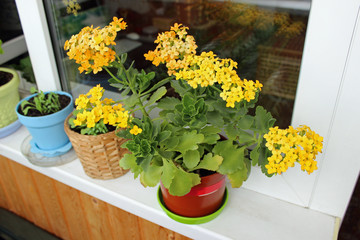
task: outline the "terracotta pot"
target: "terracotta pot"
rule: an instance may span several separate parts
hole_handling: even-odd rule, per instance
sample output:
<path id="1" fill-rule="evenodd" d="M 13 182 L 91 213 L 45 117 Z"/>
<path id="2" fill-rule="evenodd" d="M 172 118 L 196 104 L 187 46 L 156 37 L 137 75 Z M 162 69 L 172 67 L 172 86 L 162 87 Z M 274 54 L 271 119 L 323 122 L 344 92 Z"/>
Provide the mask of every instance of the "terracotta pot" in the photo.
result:
<path id="1" fill-rule="evenodd" d="M 160 184 L 163 201 L 167 209 L 176 214 L 187 217 L 200 217 L 208 215 L 214 212 L 220 208 L 223 202 L 224 195 L 225 191 L 225 176 L 218 173 L 213 174 L 208 176 L 201 177 L 201 183 L 193 187 L 189 193 L 183 196 L 174 196 L 169 194 L 168 190 L 164 187 L 162 183 Z"/>

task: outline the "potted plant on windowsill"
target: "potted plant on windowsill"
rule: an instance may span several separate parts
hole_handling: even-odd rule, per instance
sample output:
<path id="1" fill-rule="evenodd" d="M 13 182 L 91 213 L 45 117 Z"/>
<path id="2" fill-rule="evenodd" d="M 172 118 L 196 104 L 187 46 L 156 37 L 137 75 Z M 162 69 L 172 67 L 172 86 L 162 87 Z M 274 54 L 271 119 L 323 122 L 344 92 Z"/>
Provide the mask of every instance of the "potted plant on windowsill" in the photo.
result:
<path id="1" fill-rule="evenodd" d="M 21 125 L 17 120 L 17 116 L 14 109 L 16 105 L 20 99 L 18 90 L 19 82 L 19 77 L 16 71 L 12 69 L 8 68 L 0 67 L 0 103 L 1 101 L 0 110 L 0 138 L 8 135 L 17 130 Z M 4 53 L 1 46 L 2 45 L 2 41 L 0 39 L 0 54 Z"/>
<path id="2" fill-rule="evenodd" d="M 15 109 L 20 122 L 27 128 L 30 133 L 32 138 L 30 142 L 32 153 L 39 154 L 45 157 L 44 162 L 40 161 L 34 164 L 45 166 L 51 166 L 54 164 L 58 166 L 59 162 L 50 160 L 45 158 L 53 158 L 64 154 L 71 149 L 71 144 L 65 132 L 63 127 L 65 119 L 73 110 L 73 97 L 68 93 L 61 91 L 38 92 L 34 87 L 30 90 L 33 94 L 21 100 L 17 105 Z"/>
<path id="3" fill-rule="evenodd" d="M 81 94 L 75 101 L 76 109 L 67 118 L 64 124 L 64 128 L 81 163 L 86 174 L 91 177 L 97 179 L 113 179 L 124 175 L 128 170 L 122 169 L 119 165 L 119 161 L 128 150 L 120 146 L 127 140 L 116 136 L 115 131 L 117 127 L 119 132 L 123 128 L 127 127 L 129 117 L 129 113 L 125 110 L 121 104 L 115 102 L 111 99 L 107 98 L 103 99 L 104 90 L 99 84 L 90 90 L 87 94 Z"/>
<path id="4" fill-rule="evenodd" d="M 254 108 L 262 87 L 261 82 L 242 79 L 236 73 L 237 63 L 230 59 L 221 59 L 211 52 L 196 53 L 196 45 L 194 37 L 187 34 L 187 28 L 180 24 L 176 24 L 168 31 L 160 34 L 156 40 L 157 45 L 156 49 L 145 54 L 146 59 L 152 61 L 155 66 L 166 64 L 170 78 L 153 84 L 149 91 L 145 88 L 151 85 L 148 78 L 153 78 L 152 73 L 139 72 L 131 67 L 127 69 L 123 68 L 124 56 L 118 57 L 114 51 L 109 53 L 110 49 L 102 50 L 112 57 L 102 65 L 89 65 L 89 62 L 83 62 L 79 69 L 85 71 L 97 71 L 111 67 L 118 67 L 117 75 L 109 73 L 113 78 L 109 81 L 121 90 L 132 93 L 131 97 L 124 99 L 124 103 L 134 109 L 139 109 L 143 114 L 141 119 L 133 118 L 126 129 L 117 133 L 117 135 L 130 140 L 123 144 L 130 152 L 120 160 L 120 166 L 133 172 L 135 178 L 139 177 L 142 185 L 152 187 L 160 185 L 158 195 L 160 203 L 169 216 L 181 222 L 190 223 L 200 223 L 208 221 L 216 217 L 226 203 L 227 193 L 225 186 L 224 175 L 229 179 L 232 187 L 240 187 L 248 177 L 252 166 L 260 166 L 262 171 L 269 177 L 286 171 L 289 167 L 293 167 L 296 162 L 300 163 L 302 170 L 310 173 L 317 169 L 315 158 L 322 148 L 322 138 L 305 126 L 295 129 L 291 127 L 284 130 L 273 127 L 275 120 L 270 113 L 260 106 L 256 107 L 255 114 L 250 114 L 249 109 Z M 90 47 L 95 50 L 113 44 L 108 38 L 116 36 L 116 33 L 106 34 L 103 29 L 95 29 L 87 27 L 65 44 L 65 49 L 69 51 L 68 55 L 79 63 L 90 56 L 93 61 L 97 54 L 76 55 L 80 49 L 85 50 Z M 162 84 L 168 80 L 179 96 L 163 98 L 166 91 Z M 157 106 L 161 111 L 158 117 L 152 119 L 147 112 Z M 116 27 L 120 22 L 113 22 L 105 28 Z M 204 204 L 208 209 L 198 211 Z M 226 137 L 219 135 L 223 131 Z M 121 21 L 122 27 L 127 25 Z M 210 199 L 213 203 L 205 203 Z"/>

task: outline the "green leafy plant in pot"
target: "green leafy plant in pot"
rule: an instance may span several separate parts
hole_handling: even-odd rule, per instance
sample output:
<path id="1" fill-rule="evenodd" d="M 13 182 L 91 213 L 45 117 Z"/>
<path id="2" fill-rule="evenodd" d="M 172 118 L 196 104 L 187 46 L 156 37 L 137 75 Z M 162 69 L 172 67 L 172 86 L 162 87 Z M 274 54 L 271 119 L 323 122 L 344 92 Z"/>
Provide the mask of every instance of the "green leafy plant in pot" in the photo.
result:
<path id="1" fill-rule="evenodd" d="M 273 126 L 276 120 L 261 106 L 256 107 L 255 114 L 250 114 L 248 110 L 254 107 L 262 87 L 261 82 L 242 79 L 236 73 L 236 63 L 230 59 L 221 59 L 211 52 L 196 53 L 196 45 L 194 37 L 187 34 L 187 28 L 180 24 L 176 24 L 168 31 L 160 34 L 156 40 L 157 45 L 156 49 L 145 54 L 146 59 L 152 61 L 155 66 L 166 64 L 170 78 L 171 85 L 180 97 L 163 97 L 164 91 L 163 82 L 155 83 L 151 89 L 155 93 L 149 98 L 143 97 L 142 91 L 147 94 L 146 90 L 135 90 L 124 102 L 141 110 L 144 114 L 141 119 L 133 118 L 126 129 L 117 133 L 117 135 L 130 140 L 122 145 L 131 151 L 120 160 L 120 166 L 133 172 L 135 178 L 139 177 L 142 185 L 153 187 L 160 183 L 159 201 L 170 217 L 186 223 L 199 223 L 210 220 L 218 214 L 226 202 L 225 176 L 229 179 L 232 187 L 240 187 L 249 176 L 251 167 L 258 165 L 268 177 L 284 172 L 297 162 L 301 164 L 303 170 L 310 173 L 317 168 L 315 158 L 322 148 L 322 138 L 305 125 L 296 129 L 291 127 L 283 130 Z M 139 72 L 130 68 L 125 70 L 120 67 L 117 75 L 110 80 L 113 85 L 123 89 L 128 86 L 131 90 L 138 89 L 149 83 L 144 76 L 151 76 L 143 71 Z M 76 35 L 65 45 L 66 49 L 76 48 L 80 35 Z M 151 118 L 147 112 L 157 106 L 161 111 L 158 117 Z M 111 66 L 120 66 L 121 57 L 115 62 L 109 62 Z M 90 40 L 100 39 L 100 34 L 94 34 Z M 134 72 L 133 84 L 123 84 L 128 82 Z M 201 205 L 206 205 L 206 210 L 198 211 Z M 76 50 L 68 56 L 75 58 Z M 221 131 L 225 133 L 226 137 L 220 136 Z M 101 39 L 107 39 L 102 34 Z M 85 70 L 89 70 L 85 63 Z"/>
<path id="2" fill-rule="evenodd" d="M 51 160 L 46 158 L 53 158 L 64 154 L 71 149 L 71 144 L 66 134 L 65 133 L 63 125 L 66 118 L 73 110 L 73 97 L 68 93 L 61 91 L 52 91 L 46 92 L 38 91 L 34 88 L 30 90 L 33 94 L 21 100 L 16 107 L 16 112 L 21 123 L 27 128 L 30 133 L 32 138 L 30 142 L 31 148 L 31 152 L 35 154 L 39 154 L 45 157 L 45 159 L 38 159 L 35 156 L 32 163 L 42 166 L 53 166 L 68 162 L 65 159 L 60 162 L 55 159 Z"/>
<path id="3" fill-rule="evenodd" d="M 15 107 L 17 103 L 18 103 L 20 99 L 18 90 L 19 82 L 19 77 L 16 71 L 10 68 L 0 67 L 0 100 L 1 104 L 0 109 L 0 138 L 7 136 L 17 130 L 21 125 L 17 120 L 17 116 L 15 111 Z M 0 39 L 0 54 L 4 53 L 3 52 L 2 45 L 2 41 Z"/>

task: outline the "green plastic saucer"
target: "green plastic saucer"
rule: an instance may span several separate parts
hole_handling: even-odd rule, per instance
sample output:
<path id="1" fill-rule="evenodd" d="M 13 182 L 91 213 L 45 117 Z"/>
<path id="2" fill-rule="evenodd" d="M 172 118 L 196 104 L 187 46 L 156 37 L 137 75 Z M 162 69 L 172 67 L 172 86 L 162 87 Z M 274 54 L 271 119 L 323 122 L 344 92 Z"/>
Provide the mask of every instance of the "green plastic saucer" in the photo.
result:
<path id="1" fill-rule="evenodd" d="M 228 201 L 228 192 L 226 187 L 222 205 L 221 206 L 217 211 L 209 215 L 201 217 L 186 217 L 178 215 L 168 210 L 165 205 L 163 201 L 163 200 L 160 187 L 159 186 L 157 197 L 159 203 L 161 207 L 169 217 L 178 222 L 186 224 L 200 224 L 208 222 L 212 220 L 218 216 L 224 208 L 226 205 Z"/>

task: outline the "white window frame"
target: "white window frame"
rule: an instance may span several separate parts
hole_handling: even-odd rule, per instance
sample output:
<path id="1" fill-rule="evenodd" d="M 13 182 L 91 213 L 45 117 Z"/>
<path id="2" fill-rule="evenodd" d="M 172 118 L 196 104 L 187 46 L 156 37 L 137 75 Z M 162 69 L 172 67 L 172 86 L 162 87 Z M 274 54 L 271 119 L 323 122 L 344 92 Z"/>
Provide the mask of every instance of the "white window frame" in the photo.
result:
<path id="1" fill-rule="evenodd" d="M 293 168 L 285 174 L 268 179 L 257 169 L 253 169 L 249 180 L 245 183 L 244 187 L 290 202 L 335 216 L 343 217 L 358 175 L 360 167 L 360 161 L 356 160 L 356 151 L 354 143 L 358 143 L 359 129 L 356 121 L 360 116 L 360 111 L 354 111 L 359 104 L 360 94 L 355 92 L 355 89 L 360 89 L 359 82 L 355 80 L 359 73 L 354 63 L 360 61 L 359 47 L 358 16 L 360 0 L 312 0 L 311 8 L 300 75 L 294 109 L 292 125 L 297 126 L 303 124 L 309 125 L 314 130 L 323 136 L 325 140 L 323 153 L 317 158 L 319 163 L 319 170 L 310 176 Z M 18 10 L 27 46 L 32 63 L 38 87 L 44 91 L 57 90 L 61 88 L 43 5 L 42 0 L 16 0 Z M 300 2 L 294 1 L 283 1 L 287 4 Z M 357 33 L 358 38 L 354 38 Z"/>

